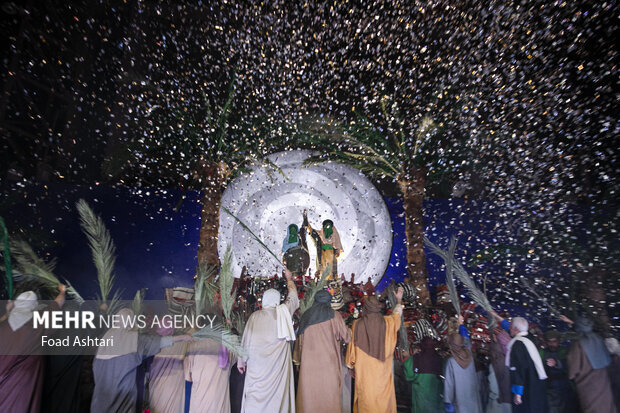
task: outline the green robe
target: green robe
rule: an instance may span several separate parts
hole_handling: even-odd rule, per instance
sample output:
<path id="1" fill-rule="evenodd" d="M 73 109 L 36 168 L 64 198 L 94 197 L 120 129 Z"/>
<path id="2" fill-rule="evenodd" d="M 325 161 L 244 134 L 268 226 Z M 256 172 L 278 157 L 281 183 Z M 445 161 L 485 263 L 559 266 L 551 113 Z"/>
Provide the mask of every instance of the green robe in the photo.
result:
<path id="1" fill-rule="evenodd" d="M 409 357 L 403 364 L 406 380 L 412 382 L 412 413 L 435 413 L 444 411 L 442 396 L 441 394 L 443 385 L 441 380 L 436 374 L 419 373 L 415 372 L 415 368 L 413 365 L 413 357 Z"/>

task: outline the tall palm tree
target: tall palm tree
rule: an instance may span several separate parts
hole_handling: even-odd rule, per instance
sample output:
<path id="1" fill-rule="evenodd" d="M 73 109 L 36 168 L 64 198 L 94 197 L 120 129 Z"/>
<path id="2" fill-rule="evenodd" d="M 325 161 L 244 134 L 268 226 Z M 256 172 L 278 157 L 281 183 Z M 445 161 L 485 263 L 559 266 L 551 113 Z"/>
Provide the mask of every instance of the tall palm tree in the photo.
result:
<path id="1" fill-rule="evenodd" d="M 104 174 L 112 179 L 120 179 L 124 184 L 133 182 L 141 186 L 172 187 L 202 191 L 201 200 L 202 207 L 201 214 L 200 239 L 198 249 L 198 269 L 219 265 L 217 244 L 219 227 L 219 214 L 223 189 L 236 173 L 245 170 L 242 166 L 252 160 L 260 159 L 256 145 L 251 137 L 253 125 L 242 119 L 230 119 L 231 108 L 235 97 L 235 73 L 233 75 L 222 105 L 210 104 L 208 97 L 203 94 L 203 101 L 187 105 L 187 97 L 152 106 L 138 117 L 136 136 L 111 149 L 103 166 Z"/>
<path id="2" fill-rule="evenodd" d="M 440 140 L 443 129 L 429 117 L 425 117 L 416 125 L 409 124 L 398 113 L 397 105 L 393 104 L 388 107 L 388 99 L 382 99 L 381 108 L 384 125 L 378 126 L 366 117 L 356 113 L 356 119 L 348 123 L 331 121 L 311 122 L 306 127 L 311 145 L 319 150 L 329 148 L 327 152 L 314 156 L 306 161 L 310 164 L 331 160 L 348 164 L 376 178 L 392 178 L 397 184 L 403 200 L 407 245 L 407 270 L 410 283 L 416 288 L 418 295 L 418 302 L 424 306 L 430 305 L 423 238 L 424 234 L 423 203 L 429 168 L 430 166 L 434 177 L 442 169 L 446 156 L 454 157 L 456 152 L 440 148 Z"/>

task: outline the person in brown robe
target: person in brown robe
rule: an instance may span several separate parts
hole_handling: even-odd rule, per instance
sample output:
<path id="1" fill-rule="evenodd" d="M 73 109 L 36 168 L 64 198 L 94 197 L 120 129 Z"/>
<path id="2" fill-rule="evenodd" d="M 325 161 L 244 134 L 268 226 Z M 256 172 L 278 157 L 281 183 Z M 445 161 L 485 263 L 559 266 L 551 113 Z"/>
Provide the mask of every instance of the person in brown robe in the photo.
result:
<path id="1" fill-rule="evenodd" d="M 351 338 L 350 332 L 340 314 L 332 309 L 330 304 L 332 296 L 327 290 L 321 290 L 315 294 L 313 305 L 301 317 L 293 358 L 294 362 L 300 366 L 296 403 L 297 413 L 311 412 L 334 413 L 341 413 L 342 365 L 340 346 L 340 342 L 348 343 Z"/>
<path id="2" fill-rule="evenodd" d="M 393 356 L 397 340 L 397 334 L 401 323 L 403 290 L 401 286 L 396 293 L 397 304 L 390 316 L 381 315 L 381 303 L 373 296 L 367 298 L 364 304 L 364 314 L 362 318 L 354 323 L 352 338 L 347 350 L 346 363 L 355 379 L 354 413 L 373 413 L 377 412 L 396 413 L 397 409 L 393 373 Z"/>
<path id="3" fill-rule="evenodd" d="M 585 413 L 617 413 L 607 368 L 611 364 L 611 359 L 602 339 L 592 331 L 593 327 L 592 321 L 582 317 L 575 321 L 575 331 L 579 334 L 579 338 L 572 342 L 568 352 L 567 359 L 569 378 L 575 382 L 582 410 Z"/>
<path id="4" fill-rule="evenodd" d="M 0 412 L 23 413 L 39 413 L 44 375 L 44 356 L 40 355 L 41 338 L 47 331 L 42 327 L 34 329 L 30 321 L 38 304 L 36 294 L 31 291 L 20 294 L 14 302 L 9 301 L 7 305 L 7 314 L 0 319 L 0 383 Z M 56 298 L 45 310 L 60 310 L 65 300 L 66 286 L 59 284 L 59 294 Z"/>

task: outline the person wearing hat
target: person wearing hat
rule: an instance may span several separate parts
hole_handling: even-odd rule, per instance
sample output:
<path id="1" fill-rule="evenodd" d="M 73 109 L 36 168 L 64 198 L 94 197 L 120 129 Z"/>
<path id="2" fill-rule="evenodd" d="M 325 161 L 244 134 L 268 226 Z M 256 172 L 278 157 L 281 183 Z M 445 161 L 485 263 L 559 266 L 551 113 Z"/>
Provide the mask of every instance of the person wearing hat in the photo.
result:
<path id="1" fill-rule="evenodd" d="M 544 347 L 539 351 L 548 377 L 547 384 L 547 397 L 550 413 L 566 413 L 575 411 L 576 399 L 568 376 L 567 367 L 567 348 L 560 345 L 561 341 L 561 333 L 557 330 L 549 330 L 544 333 Z"/>

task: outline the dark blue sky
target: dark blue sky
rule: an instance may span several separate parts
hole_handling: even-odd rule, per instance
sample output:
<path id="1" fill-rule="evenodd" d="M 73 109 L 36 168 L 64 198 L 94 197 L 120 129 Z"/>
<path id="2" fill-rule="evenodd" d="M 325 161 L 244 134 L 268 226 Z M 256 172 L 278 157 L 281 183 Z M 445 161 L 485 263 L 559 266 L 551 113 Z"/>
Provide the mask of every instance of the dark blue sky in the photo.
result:
<path id="1" fill-rule="evenodd" d="M 195 271 L 200 219 L 199 193 L 195 192 L 182 193 L 177 190 L 130 189 L 95 186 L 87 187 L 55 185 L 51 186 L 32 185 L 18 190 L 5 188 L 0 211 L 12 233 L 22 230 L 40 255 L 46 254 L 57 259 L 56 276 L 68 279 L 85 298 L 94 298 L 98 290 L 95 270 L 85 235 L 81 231 L 75 203 L 80 198 L 85 199 L 97 213 L 103 217 L 117 247 L 117 261 L 116 266 L 117 286 L 122 290 L 124 299 L 132 299 L 137 289 L 148 287 L 146 299 L 162 299 L 164 288 L 176 286 L 192 286 Z M 437 199 L 426 199 L 425 204 L 425 218 L 426 234 L 434 242 L 445 249 L 452 233 L 460 237 L 456 255 L 466 264 L 481 249 L 496 245 L 514 245 L 518 229 L 506 219 L 506 208 L 484 201 Z M 489 298 L 493 304 L 503 308 L 512 308 L 527 312 L 532 306 L 531 298 L 508 285 L 516 278 L 514 274 L 549 278 L 560 281 L 564 276 L 561 268 L 554 268 L 513 257 L 512 273 L 507 274 L 508 268 L 505 259 L 469 268 L 478 279 L 485 274 L 489 277 Z M 377 287 L 381 290 L 392 280 L 402 281 L 406 273 L 406 252 L 402 202 L 396 198 L 385 198 L 393 223 L 393 246 L 391 259 L 384 278 Z M 443 261 L 427 251 L 427 265 L 431 287 L 444 282 Z M 524 208 L 522 214 L 526 215 L 531 212 Z"/>

